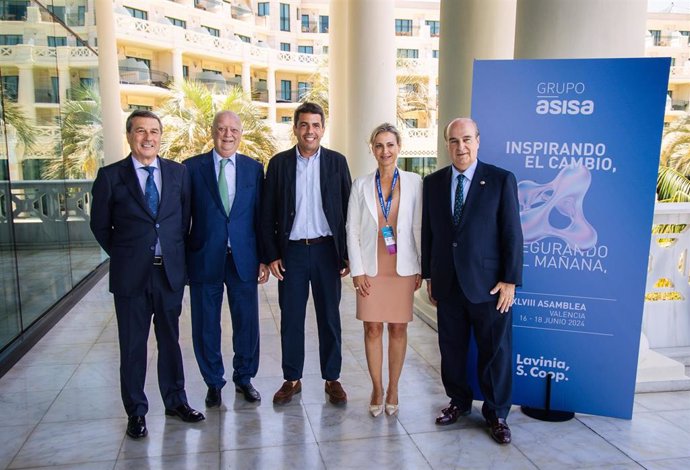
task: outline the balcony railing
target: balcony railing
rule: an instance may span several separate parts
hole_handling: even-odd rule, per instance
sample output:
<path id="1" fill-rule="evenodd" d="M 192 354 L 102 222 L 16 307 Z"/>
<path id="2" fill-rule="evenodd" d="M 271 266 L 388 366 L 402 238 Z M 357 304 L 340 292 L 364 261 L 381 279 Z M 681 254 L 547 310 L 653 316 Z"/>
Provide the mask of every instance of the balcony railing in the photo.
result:
<path id="1" fill-rule="evenodd" d="M 184 38 L 188 46 L 194 45 L 200 52 L 213 55 L 220 59 L 241 61 L 248 60 L 256 63 L 265 64 L 271 61 L 278 67 L 287 67 L 295 65 L 303 66 L 311 66 L 315 71 L 323 62 L 325 58 L 321 55 L 279 51 L 275 49 L 257 46 L 233 39 L 216 37 L 184 29 Z M 116 32 L 125 36 L 134 35 L 158 43 L 168 45 L 174 40 L 175 36 L 180 34 L 180 29 L 172 26 L 134 18 L 128 15 L 116 14 Z"/>
<path id="2" fill-rule="evenodd" d="M 138 67 L 133 67 L 119 66 L 120 83 L 125 84 L 150 85 L 162 88 L 167 88 L 170 81 L 169 74 L 160 71 L 149 69 L 145 69 Z"/>
<path id="3" fill-rule="evenodd" d="M 54 248 L 58 245 L 96 244 L 89 228 L 92 180 L 55 180 L 53 181 L 24 181 L 0 182 L 0 231 L 14 230 L 13 240 L 18 248 L 29 248 L 45 246 Z M 5 243 L 13 237 L 1 237 Z"/>
<path id="4" fill-rule="evenodd" d="M 672 110 L 677 111 L 687 111 L 688 105 L 688 101 L 686 100 L 672 100 L 671 107 Z"/>

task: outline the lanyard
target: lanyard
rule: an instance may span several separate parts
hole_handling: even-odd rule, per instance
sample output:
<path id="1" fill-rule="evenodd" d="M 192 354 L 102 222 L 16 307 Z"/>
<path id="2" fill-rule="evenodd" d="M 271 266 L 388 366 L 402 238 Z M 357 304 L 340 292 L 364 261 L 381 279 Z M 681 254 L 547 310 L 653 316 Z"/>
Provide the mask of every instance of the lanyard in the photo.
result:
<path id="1" fill-rule="evenodd" d="M 382 210 L 385 221 L 388 223 L 388 216 L 390 212 L 394 190 L 397 182 L 398 176 L 398 170 L 396 167 L 394 174 L 391 187 L 391 191 L 388 198 L 384 203 L 381 185 L 380 176 L 379 170 L 376 171 L 376 178 L 375 176 L 376 183 L 379 202 Z"/>

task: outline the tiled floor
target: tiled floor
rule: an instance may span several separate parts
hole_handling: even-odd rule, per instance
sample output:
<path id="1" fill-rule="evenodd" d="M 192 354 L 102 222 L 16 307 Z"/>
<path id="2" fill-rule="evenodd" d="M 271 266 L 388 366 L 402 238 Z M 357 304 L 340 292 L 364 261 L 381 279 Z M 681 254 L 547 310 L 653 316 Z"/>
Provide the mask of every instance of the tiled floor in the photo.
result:
<path id="1" fill-rule="evenodd" d="M 150 436 L 137 442 L 124 437 L 126 421 L 119 396 L 116 324 L 106 277 L 55 328 L 0 381 L 0 468 L 131 469 L 342 469 L 508 468 L 512 469 L 611 468 L 686 469 L 690 467 L 690 392 L 637 394 L 634 416 L 631 421 L 583 415 L 562 424 L 534 421 L 515 408 L 509 419 L 514 437 L 512 445 L 499 446 L 490 439 L 480 417 L 477 402 L 472 415 L 451 426 L 439 429 L 434 423 L 435 414 L 447 401 L 440 383 L 436 332 L 417 319 L 410 325 L 408 351 L 401 386 L 401 412 L 395 417 L 370 418 L 367 411 L 370 389 L 363 347 L 361 324 L 354 317 L 354 295 L 349 282 L 345 283 L 341 308 L 343 320 L 343 383 L 350 397 L 347 406 L 338 408 L 326 403 L 318 363 L 318 350 L 313 313 L 308 314 L 307 359 L 302 395 L 287 406 L 274 407 L 270 399 L 282 382 L 278 328 L 279 314 L 275 280 L 261 290 L 261 367 L 254 383 L 265 399 L 260 405 L 248 404 L 226 387 L 223 408 L 208 411 L 206 421 L 191 425 L 164 416 L 156 384 L 155 367 L 150 368 L 147 382 L 150 410 L 147 419 Z M 191 346 L 189 311 L 186 297 L 181 337 L 187 381 L 187 392 L 192 406 L 202 409 L 206 390 L 196 366 Z M 224 347 L 226 364 L 231 363 L 229 315 L 224 316 Z M 150 339 L 150 362 L 155 364 L 155 341 Z"/>

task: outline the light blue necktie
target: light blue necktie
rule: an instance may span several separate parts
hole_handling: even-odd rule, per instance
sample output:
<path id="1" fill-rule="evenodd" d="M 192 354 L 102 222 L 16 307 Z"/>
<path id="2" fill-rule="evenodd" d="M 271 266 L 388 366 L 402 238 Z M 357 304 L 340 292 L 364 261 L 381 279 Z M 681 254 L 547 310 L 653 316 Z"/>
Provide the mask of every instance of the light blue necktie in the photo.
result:
<path id="1" fill-rule="evenodd" d="M 157 188 L 155 182 L 153 174 L 155 167 L 145 166 L 141 167 L 148 172 L 148 176 L 145 185 L 145 191 L 144 195 L 149 208 L 154 217 L 157 216 L 159 200 L 159 193 Z"/>
<path id="2" fill-rule="evenodd" d="M 456 187 L 454 202 L 453 220 L 454 226 L 458 225 L 461 219 L 464 201 L 464 175 L 461 174 L 457 176 L 458 183 Z"/>

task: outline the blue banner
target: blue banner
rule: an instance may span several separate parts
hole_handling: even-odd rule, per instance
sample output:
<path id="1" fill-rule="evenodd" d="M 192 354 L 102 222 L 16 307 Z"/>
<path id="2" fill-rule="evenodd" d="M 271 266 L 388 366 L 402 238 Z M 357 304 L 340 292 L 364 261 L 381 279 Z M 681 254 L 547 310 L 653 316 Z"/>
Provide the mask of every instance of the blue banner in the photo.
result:
<path id="1" fill-rule="evenodd" d="M 474 65 L 472 115 L 481 130 L 479 159 L 511 170 L 517 177 L 524 239 L 524 277 L 513 307 L 514 404 L 544 408 L 546 375 L 552 378 L 551 409 L 631 419 L 632 413 L 658 163 L 670 63 L 670 58 L 622 59 L 476 61 Z"/>

